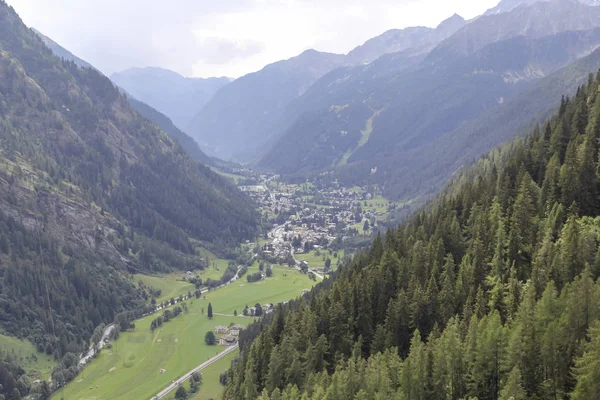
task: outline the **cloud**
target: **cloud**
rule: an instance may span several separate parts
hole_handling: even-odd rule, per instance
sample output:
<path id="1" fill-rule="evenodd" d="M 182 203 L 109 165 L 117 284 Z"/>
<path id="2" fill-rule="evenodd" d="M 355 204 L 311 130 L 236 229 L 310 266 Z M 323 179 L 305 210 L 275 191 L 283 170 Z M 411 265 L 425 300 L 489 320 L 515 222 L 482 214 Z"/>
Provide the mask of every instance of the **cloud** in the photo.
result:
<path id="1" fill-rule="evenodd" d="M 236 77 L 262 68 L 267 64 L 292 57 L 309 48 L 330 52 L 345 53 L 369 39 L 389 29 L 419 25 L 434 26 L 456 12 L 468 19 L 497 4 L 498 0 L 227 0 L 220 1 L 203 0 L 8 0 L 28 25 L 36 28 L 107 74 L 132 67 L 156 66 L 170 69 L 188 76 L 226 76 Z"/>
<path id="2" fill-rule="evenodd" d="M 248 58 L 259 54 L 263 52 L 265 48 L 265 44 L 261 42 L 252 40 L 239 40 L 220 37 L 209 37 L 202 39 L 197 49 L 198 61 L 214 65 L 220 65 L 239 60 L 244 60 Z"/>

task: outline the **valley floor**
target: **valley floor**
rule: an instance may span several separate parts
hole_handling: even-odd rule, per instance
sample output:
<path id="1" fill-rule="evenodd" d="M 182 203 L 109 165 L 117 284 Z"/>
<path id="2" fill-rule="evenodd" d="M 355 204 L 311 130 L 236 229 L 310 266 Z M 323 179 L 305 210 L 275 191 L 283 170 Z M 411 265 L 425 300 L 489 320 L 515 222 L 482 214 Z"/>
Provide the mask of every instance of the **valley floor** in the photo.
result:
<path id="1" fill-rule="evenodd" d="M 150 315 L 135 321 L 135 330 L 121 333 L 120 338 L 112 343 L 112 348 L 106 348 L 86 366 L 77 378 L 55 394 L 52 399 L 112 399 L 149 399 L 171 383 L 202 363 L 225 349 L 220 346 L 207 346 L 204 341 L 204 335 L 218 325 L 228 325 L 232 323 L 246 325 L 253 321 L 250 317 L 241 316 L 244 307 L 269 303 L 275 304 L 295 298 L 314 284 L 306 275 L 286 267 L 273 267 L 273 276 L 258 282 L 249 283 L 242 279 L 222 288 L 208 292 L 198 299 L 185 300 L 189 310 L 163 324 L 159 329 L 151 332 L 150 323 L 158 314 Z M 229 367 L 223 360 L 202 372 L 206 376 L 200 390 L 213 393 L 221 392 L 217 377 Z M 211 320 L 207 316 L 208 303 L 212 304 L 214 316 Z M 250 267 L 248 273 L 258 273 L 258 267 Z M 172 282 L 160 282 L 164 286 L 173 286 Z M 216 385 L 211 376 L 217 378 Z M 234 312 L 239 313 L 237 317 L 233 316 Z M 165 276 L 165 280 L 173 279 Z"/>

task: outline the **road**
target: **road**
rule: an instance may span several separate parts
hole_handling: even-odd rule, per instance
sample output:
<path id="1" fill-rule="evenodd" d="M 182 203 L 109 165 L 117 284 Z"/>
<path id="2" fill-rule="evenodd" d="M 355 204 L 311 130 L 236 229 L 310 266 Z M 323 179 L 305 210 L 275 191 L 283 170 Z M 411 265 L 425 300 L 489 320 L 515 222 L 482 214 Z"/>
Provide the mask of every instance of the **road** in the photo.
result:
<path id="1" fill-rule="evenodd" d="M 105 327 L 101 339 L 98 345 L 98 351 L 104 347 L 105 343 L 105 339 L 109 338 L 110 335 L 115 326 L 114 324 L 110 324 Z M 80 358 L 79 363 L 80 367 L 84 366 L 94 355 L 95 350 L 93 345 L 91 345 L 88 351 L 84 356 Z"/>
<path id="2" fill-rule="evenodd" d="M 172 391 L 176 389 L 179 385 L 188 380 L 194 373 L 198 372 L 232 352 L 239 347 L 237 344 L 229 347 L 227 349 L 205 362 L 188 372 L 183 377 L 179 378 L 166 388 L 150 399 L 153 400 L 158 400 L 163 398 Z"/>

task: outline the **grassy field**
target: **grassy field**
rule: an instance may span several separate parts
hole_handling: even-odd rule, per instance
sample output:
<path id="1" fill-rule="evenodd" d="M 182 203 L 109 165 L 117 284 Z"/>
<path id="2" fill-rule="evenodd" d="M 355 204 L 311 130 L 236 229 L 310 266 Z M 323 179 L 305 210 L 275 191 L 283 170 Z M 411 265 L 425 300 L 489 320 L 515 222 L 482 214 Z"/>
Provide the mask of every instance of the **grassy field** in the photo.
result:
<path id="1" fill-rule="evenodd" d="M 156 300 L 159 302 L 168 301 L 169 299 L 178 297 L 181 295 L 186 294 L 190 291 L 194 292 L 196 287 L 192 284 L 181 280 L 181 275 L 176 275 L 180 280 L 179 280 L 174 276 L 167 275 L 163 276 L 149 276 L 138 274 L 134 275 L 135 282 L 141 281 L 147 286 L 161 290 L 161 296 Z"/>
<path id="2" fill-rule="evenodd" d="M 390 202 L 388 200 L 381 196 L 377 196 L 370 200 L 366 200 L 367 205 L 365 208 L 364 203 L 366 201 L 361 201 L 361 205 L 363 206 L 363 210 L 371 210 L 376 212 L 387 213 L 388 206 Z"/>
<path id="3" fill-rule="evenodd" d="M 52 356 L 47 355 L 44 353 L 38 352 L 34 345 L 29 341 L 3 335 L 0 334 L 0 350 L 13 356 L 17 359 L 19 363 L 27 373 L 33 380 L 38 379 L 48 379 L 55 365 Z"/>
<path id="4" fill-rule="evenodd" d="M 153 276 L 138 274 L 134 275 L 135 282 L 141 281 L 147 286 L 161 290 L 161 296 L 156 300 L 159 302 L 167 301 L 172 298 L 176 298 L 191 291 L 192 293 L 196 290 L 194 285 L 182 279 L 184 275 L 183 271 L 175 273 Z M 206 269 L 193 271 L 195 275 L 205 281 L 208 279 L 219 280 L 222 276 L 226 269 L 229 261 L 221 259 L 214 259 Z"/>
<path id="5" fill-rule="evenodd" d="M 214 172 L 233 181 L 236 184 L 242 180 L 247 179 L 244 176 L 225 172 L 220 170 L 216 168 L 211 168 L 213 172 Z"/>
<path id="6" fill-rule="evenodd" d="M 357 144 L 353 149 L 349 149 L 343 156 L 341 160 L 338 162 L 338 166 L 346 165 L 349 158 L 359 149 L 367 143 L 373 130 L 373 122 L 376 117 L 380 114 L 382 110 L 374 111 L 374 113 L 367 121 L 365 127 L 361 132 L 361 138 Z"/>
<path id="7" fill-rule="evenodd" d="M 123 332 L 112 348 L 103 350 L 99 356 L 88 365 L 77 379 L 55 395 L 53 399 L 61 398 L 82 400 L 101 399 L 121 400 L 130 399 L 149 399 L 161 389 L 178 377 L 224 349 L 222 347 L 205 345 L 204 334 L 218 325 L 227 325 L 233 323 L 247 324 L 251 322 L 250 318 L 240 316 L 232 317 L 235 309 L 240 315 L 245 305 L 251 306 L 257 303 L 277 303 L 295 298 L 300 295 L 303 289 L 311 288 L 314 284 L 307 276 L 286 268 L 275 268 L 273 277 L 254 283 L 248 283 L 243 279 L 226 287 L 205 294 L 206 298 L 194 299 L 187 302 L 189 311 L 162 325 L 160 329 L 152 333 L 149 329 L 150 323 L 158 315 L 152 315 L 135 321 L 136 329 L 132 332 Z M 214 318 L 210 321 L 205 314 L 209 301 L 213 308 Z M 166 370 L 163 374 L 159 373 L 162 368 Z"/>
<path id="8" fill-rule="evenodd" d="M 203 381 L 198 392 L 193 395 L 190 395 L 189 400 L 199 400 L 218 399 L 223 390 L 223 386 L 221 386 L 219 380 L 220 374 L 228 370 L 232 360 L 239 354 L 239 350 L 236 350 L 201 371 Z M 175 393 L 173 392 L 166 397 L 167 400 L 173 400 L 175 397 Z M 189 394 L 189 383 L 185 383 L 185 387 Z"/>
<path id="9" fill-rule="evenodd" d="M 334 257 L 335 252 L 330 255 L 328 250 L 324 250 L 326 251 L 320 250 L 322 251 L 312 251 L 308 253 L 295 254 L 294 257 L 301 261 L 306 261 L 309 265 L 310 268 L 324 267 L 325 263 L 324 258 L 331 258 L 331 268 L 334 268 L 337 263 L 338 259 L 343 259 L 344 255 L 344 251 L 342 250 L 337 252 L 338 258 Z"/>

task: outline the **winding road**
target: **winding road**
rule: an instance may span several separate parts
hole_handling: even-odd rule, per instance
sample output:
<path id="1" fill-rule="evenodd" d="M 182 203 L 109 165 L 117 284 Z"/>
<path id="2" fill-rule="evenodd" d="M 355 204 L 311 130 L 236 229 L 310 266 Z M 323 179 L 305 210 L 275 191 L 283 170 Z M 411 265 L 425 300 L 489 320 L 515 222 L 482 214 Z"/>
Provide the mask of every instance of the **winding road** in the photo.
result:
<path id="1" fill-rule="evenodd" d="M 153 397 L 151 400 L 158 400 L 163 398 L 172 391 L 176 389 L 179 385 L 188 380 L 194 373 L 198 372 L 232 352 L 238 348 L 238 344 L 228 347 L 227 349 L 203 363 L 198 366 L 187 373 L 182 377 L 177 379 L 173 383 Z"/>

